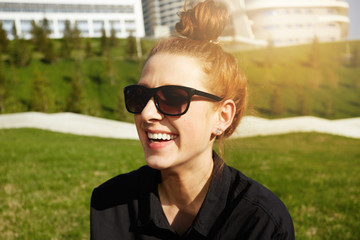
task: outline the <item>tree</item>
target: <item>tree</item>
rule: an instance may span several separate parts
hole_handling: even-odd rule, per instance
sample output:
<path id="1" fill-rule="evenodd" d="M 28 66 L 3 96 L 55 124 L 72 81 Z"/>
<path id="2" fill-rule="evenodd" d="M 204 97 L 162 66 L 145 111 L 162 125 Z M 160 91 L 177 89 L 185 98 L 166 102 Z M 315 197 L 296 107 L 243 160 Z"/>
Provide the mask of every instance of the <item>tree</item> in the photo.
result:
<path id="1" fill-rule="evenodd" d="M 72 51 L 71 46 L 69 40 L 65 38 L 62 38 L 61 41 L 60 52 L 60 56 L 66 58 L 70 58 L 71 56 L 71 49 Z"/>
<path id="2" fill-rule="evenodd" d="M 70 40 L 71 43 L 72 33 L 71 24 L 69 20 L 66 20 L 65 22 L 65 26 L 64 30 L 63 37 Z"/>
<path id="3" fill-rule="evenodd" d="M 329 117 L 328 118 L 335 116 L 336 112 L 336 107 L 332 98 L 332 97 L 329 96 L 325 101 L 324 103 L 325 113 L 325 117 Z"/>
<path id="4" fill-rule="evenodd" d="M 105 77 L 106 81 L 110 83 L 112 86 L 115 85 L 116 77 L 115 71 L 114 62 L 113 58 L 109 57 L 105 60 Z"/>
<path id="5" fill-rule="evenodd" d="M 359 61 L 358 50 L 356 46 L 353 50 L 351 57 L 351 67 L 357 67 L 359 65 Z"/>
<path id="6" fill-rule="evenodd" d="M 49 110 L 50 103 L 49 100 L 49 95 L 47 91 L 47 82 L 46 80 L 41 73 L 37 70 L 34 71 L 34 76 L 32 82 L 32 93 L 31 106 L 31 110 L 35 111 L 46 112 Z"/>
<path id="7" fill-rule="evenodd" d="M 272 39 L 269 39 L 265 55 L 265 66 L 268 67 L 272 67 L 274 64 L 276 60 L 274 42 Z"/>
<path id="8" fill-rule="evenodd" d="M 126 52 L 129 57 L 135 57 L 137 53 L 136 39 L 135 38 L 132 34 L 132 32 L 131 32 L 127 39 L 126 44 Z"/>
<path id="9" fill-rule="evenodd" d="M 321 85 L 323 81 L 323 74 L 321 70 L 322 69 L 311 69 L 310 73 L 311 73 L 310 77 L 311 83 L 311 87 L 314 89 L 318 89 Z"/>
<path id="10" fill-rule="evenodd" d="M 40 26 L 42 30 L 46 37 L 47 37 L 51 34 L 51 30 L 49 24 L 49 22 L 47 18 L 45 18 L 41 21 L 41 25 Z"/>
<path id="11" fill-rule="evenodd" d="M 6 78 L 2 71 L 2 68 L 0 68 L 0 111 L 1 113 L 5 113 L 5 104 L 8 96 L 8 92 L 6 84 Z"/>
<path id="12" fill-rule="evenodd" d="M 110 33 L 109 44 L 110 47 L 116 47 L 118 43 L 118 40 L 116 34 L 116 30 L 113 28 L 112 28 Z"/>
<path id="13" fill-rule="evenodd" d="M 48 21 L 44 19 L 42 22 L 42 24 L 38 25 L 33 19 L 32 23 L 32 27 L 31 31 L 32 39 L 32 43 L 33 43 L 36 50 L 42 52 L 45 46 L 46 42 L 48 38 Z"/>
<path id="14" fill-rule="evenodd" d="M 102 56 L 104 56 L 108 55 L 109 45 L 109 43 L 108 38 L 107 38 L 105 29 L 103 27 L 102 31 L 102 35 L 100 41 L 100 51 Z"/>
<path id="15" fill-rule="evenodd" d="M 140 41 L 142 54 L 144 57 L 144 55 L 148 55 L 149 48 L 144 40 L 145 39 L 141 39 L 141 43 Z"/>
<path id="16" fill-rule="evenodd" d="M 48 39 L 44 48 L 43 52 L 44 56 L 43 61 L 50 64 L 54 63 L 56 59 L 55 49 L 53 41 L 50 39 Z"/>
<path id="17" fill-rule="evenodd" d="M 78 113 L 82 113 L 83 109 L 82 102 L 83 89 L 81 84 L 78 78 L 74 76 L 72 79 L 71 83 L 72 87 L 71 92 L 67 100 L 66 111 L 71 112 Z"/>
<path id="18" fill-rule="evenodd" d="M 10 52 L 11 63 L 18 67 L 24 67 L 30 64 L 32 56 L 32 53 L 26 41 L 27 40 L 21 39 L 16 39 L 18 40 L 14 40 L 12 48 Z"/>
<path id="19" fill-rule="evenodd" d="M 0 20 L 0 52 L 6 52 L 8 51 L 9 43 L 9 39 L 7 37 L 7 33 L 3 28 L 2 22 Z"/>
<path id="20" fill-rule="evenodd" d="M 311 115 L 311 110 L 309 105 L 308 100 L 305 95 L 303 89 L 299 89 L 297 95 L 297 105 L 298 103 L 297 109 L 297 113 L 302 116 L 309 115 Z"/>
<path id="21" fill-rule="evenodd" d="M 92 41 L 88 40 L 86 42 L 85 51 L 86 57 L 89 58 L 93 56 L 93 52 L 91 42 Z"/>
<path id="22" fill-rule="evenodd" d="M 32 41 L 34 45 L 36 50 L 40 51 L 43 55 L 43 58 L 44 62 L 51 63 L 55 61 L 55 57 L 54 46 L 49 37 L 49 36 L 51 32 L 47 18 L 44 18 L 40 23 L 38 26 L 35 21 L 32 21 L 32 31 L 31 29 L 32 37 Z"/>
<path id="23" fill-rule="evenodd" d="M 122 89 L 118 92 L 118 96 L 116 110 L 116 114 L 115 114 L 118 120 L 123 121 L 129 121 L 130 119 L 130 118 L 125 106 L 124 94 Z"/>
<path id="24" fill-rule="evenodd" d="M 14 40 L 17 40 L 19 37 L 17 33 L 17 30 L 15 21 L 13 21 L 12 30 L 12 35 Z"/>
<path id="25" fill-rule="evenodd" d="M 31 28 L 30 32 L 32 36 L 31 42 L 35 45 L 38 40 L 39 36 L 38 36 L 39 34 L 38 27 L 34 19 L 33 21 L 32 19 L 31 24 Z"/>
<path id="26" fill-rule="evenodd" d="M 71 91 L 67 99 L 66 107 L 66 111 L 71 112 L 78 113 L 82 113 L 84 109 L 83 108 L 83 87 L 81 81 L 81 64 L 80 62 L 76 62 L 77 67 L 77 71 L 73 74 L 71 81 Z"/>
<path id="27" fill-rule="evenodd" d="M 82 48 L 82 43 L 81 32 L 78 27 L 76 23 L 75 23 L 74 27 L 71 31 L 71 41 L 72 47 L 73 49 L 77 49 L 78 50 Z"/>
<path id="28" fill-rule="evenodd" d="M 65 58 L 70 58 L 72 49 L 71 43 L 72 41 L 72 33 L 70 23 L 71 22 L 67 20 L 65 23 L 65 27 L 63 35 L 63 38 L 61 39 L 60 56 L 64 57 Z"/>
<path id="29" fill-rule="evenodd" d="M 321 65 L 321 55 L 319 43 L 318 39 L 315 35 L 310 51 L 310 52 L 308 55 L 308 62 L 310 67 L 316 69 L 320 67 Z"/>
<path id="30" fill-rule="evenodd" d="M 279 115 L 283 113 L 283 105 L 280 96 L 279 89 L 276 87 L 273 92 L 271 100 L 271 107 L 270 112 L 274 115 Z"/>

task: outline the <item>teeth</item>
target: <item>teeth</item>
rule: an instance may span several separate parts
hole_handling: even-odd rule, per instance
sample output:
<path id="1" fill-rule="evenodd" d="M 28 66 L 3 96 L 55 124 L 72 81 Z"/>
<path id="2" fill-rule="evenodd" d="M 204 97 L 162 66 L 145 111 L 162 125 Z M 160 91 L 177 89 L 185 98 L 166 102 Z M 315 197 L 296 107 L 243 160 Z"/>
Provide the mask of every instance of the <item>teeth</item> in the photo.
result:
<path id="1" fill-rule="evenodd" d="M 162 133 L 150 133 L 148 132 L 147 134 L 149 139 L 156 140 L 170 140 L 174 139 L 176 135 L 172 134 Z"/>

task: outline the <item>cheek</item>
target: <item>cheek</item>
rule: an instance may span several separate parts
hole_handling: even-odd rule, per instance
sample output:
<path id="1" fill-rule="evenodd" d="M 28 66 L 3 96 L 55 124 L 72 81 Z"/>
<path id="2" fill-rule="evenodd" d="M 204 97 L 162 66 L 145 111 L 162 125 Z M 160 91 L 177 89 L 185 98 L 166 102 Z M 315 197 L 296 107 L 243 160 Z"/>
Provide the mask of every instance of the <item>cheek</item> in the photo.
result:
<path id="1" fill-rule="evenodd" d="M 135 114 L 134 116 L 134 120 L 138 134 L 141 142 L 143 143 L 143 141 L 145 138 L 145 136 L 143 132 L 142 133 L 141 122 L 141 118 L 139 114 Z"/>
<path id="2" fill-rule="evenodd" d="M 201 140 L 199 139 L 204 139 L 209 140 L 209 139 L 211 135 L 213 126 L 214 112 L 212 112 L 208 111 L 207 105 L 204 106 L 198 106 L 200 107 L 195 109 L 195 108 L 188 112 L 189 114 L 190 115 L 185 114 L 186 118 L 181 119 L 183 120 L 181 124 L 182 126 L 187 138 Z"/>
<path id="3" fill-rule="evenodd" d="M 141 123 L 139 116 L 134 115 L 134 122 L 138 132 L 139 132 L 139 131 L 141 128 L 140 129 Z"/>
<path id="4" fill-rule="evenodd" d="M 134 120 L 136 127 L 137 125 L 137 128 L 140 123 L 140 118 L 139 114 L 134 114 Z"/>

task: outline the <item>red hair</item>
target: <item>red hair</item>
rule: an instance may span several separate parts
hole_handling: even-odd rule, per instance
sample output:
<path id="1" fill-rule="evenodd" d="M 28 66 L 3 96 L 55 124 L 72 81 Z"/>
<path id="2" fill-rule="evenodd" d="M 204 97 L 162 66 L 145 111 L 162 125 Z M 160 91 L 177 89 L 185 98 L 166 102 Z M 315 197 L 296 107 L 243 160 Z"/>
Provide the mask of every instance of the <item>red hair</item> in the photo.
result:
<path id="1" fill-rule="evenodd" d="M 185 7 L 184 11 L 179 14 L 180 20 L 175 26 L 176 31 L 181 35 L 163 40 L 157 43 L 150 53 L 149 58 L 159 53 L 163 53 L 189 56 L 198 59 L 202 67 L 208 78 L 204 84 L 212 93 L 225 99 L 231 99 L 235 102 L 236 108 L 235 116 L 231 126 L 220 136 L 220 140 L 231 135 L 238 125 L 245 111 L 246 105 L 246 79 L 238 65 L 237 61 L 234 56 L 224 51 L 220 45 L 216 43 L 218 38 L 223 31 L 229 19 L 229 15 L 226 6 L 221 3 L 216 3 L 212 0 L 207 0 L 197 4 L 194 8 L 188 9 Z"/>

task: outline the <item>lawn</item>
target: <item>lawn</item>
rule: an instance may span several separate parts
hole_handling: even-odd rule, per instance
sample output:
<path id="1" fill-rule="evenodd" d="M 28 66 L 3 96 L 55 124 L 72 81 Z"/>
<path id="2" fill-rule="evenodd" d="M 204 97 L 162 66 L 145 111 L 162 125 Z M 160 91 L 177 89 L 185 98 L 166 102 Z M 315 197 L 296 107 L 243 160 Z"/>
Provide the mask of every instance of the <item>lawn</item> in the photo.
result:
<path id="1" fill-rule="evenodd" d="M 0 130 L 0 238 L 5 240 L 12 239 L 89 239 L 89 203 L 92 189 L 112 176 L 135 169 L 144 164 L 140 143 L 135 141 L 78 136 L 31 129 Z M 226 162 L 268 187 L 282 199 L 291 213 L 295 226 L 297 239 L 357 239 L 360 235 L 360 177 L 360 140 L 321 134 L 311 133 L 249 138 L 228 141 L 226 147 Z"/>
<path id="2" fill-rule="evenodd" d="M 271 49 L 266 48 L 237 52 L 232 52 L 236 57 L 248 80 L 249 106 L 248 114 L 268 118 L 279 118 L 306 115 L 316 116 L 331 119 L 338 119 L 356 117 L 360 116 L 360 61 L 357 53 L 357 65 L 351 66 L 344 60 L 347 48 L 352 52 L 360 49 L 360 41 L 320 43 L 317 57 L 320 66 L 310 68 L 309 55 L 313 52 L 311 44 Z M 126 39 L 121 39 L 117 47 L 112 48 L 109 57 L 100 56 L 94 53 L 93 57 L 86 57 L 58 58 L 54 64 L 47 64 L 40 60 L 37 52 L 33 52 L 33 59 L 27 67 L 16 67 L 11 65 L 6 54 L 0 59 L 0 88 L 4 89 L 6 94 L 0 97 L 0 113 L 7 113 L 33 111 L 58 112 L 72 111 L 99 117 L 128 121 L 124 114 L 123 99 L 122 89 L 127 85 L 136 83 L 140 77 L 144 59 L 135 59 L 127 57 L 124 52 L 126 48 Z M 34 107 L 35 96 L 42 96 L 42 108 Z M 73 102 L 79 102 L 81 109 L 74 110 L 67 105 L 68 101 Z M 99 50 L 100 39 L 91 39 L 95 52 Z M 146 49 L 150 49 L 154 42 L 146 39 Z M 79 83 L 78 91 L 74 91 L 73 81 Z M 69 100 L 73 90 L 78 98 Z M 59 49 L 60 43 L 54 40 Z M 85 53 L 83 48 L 80 52 Z"/>

